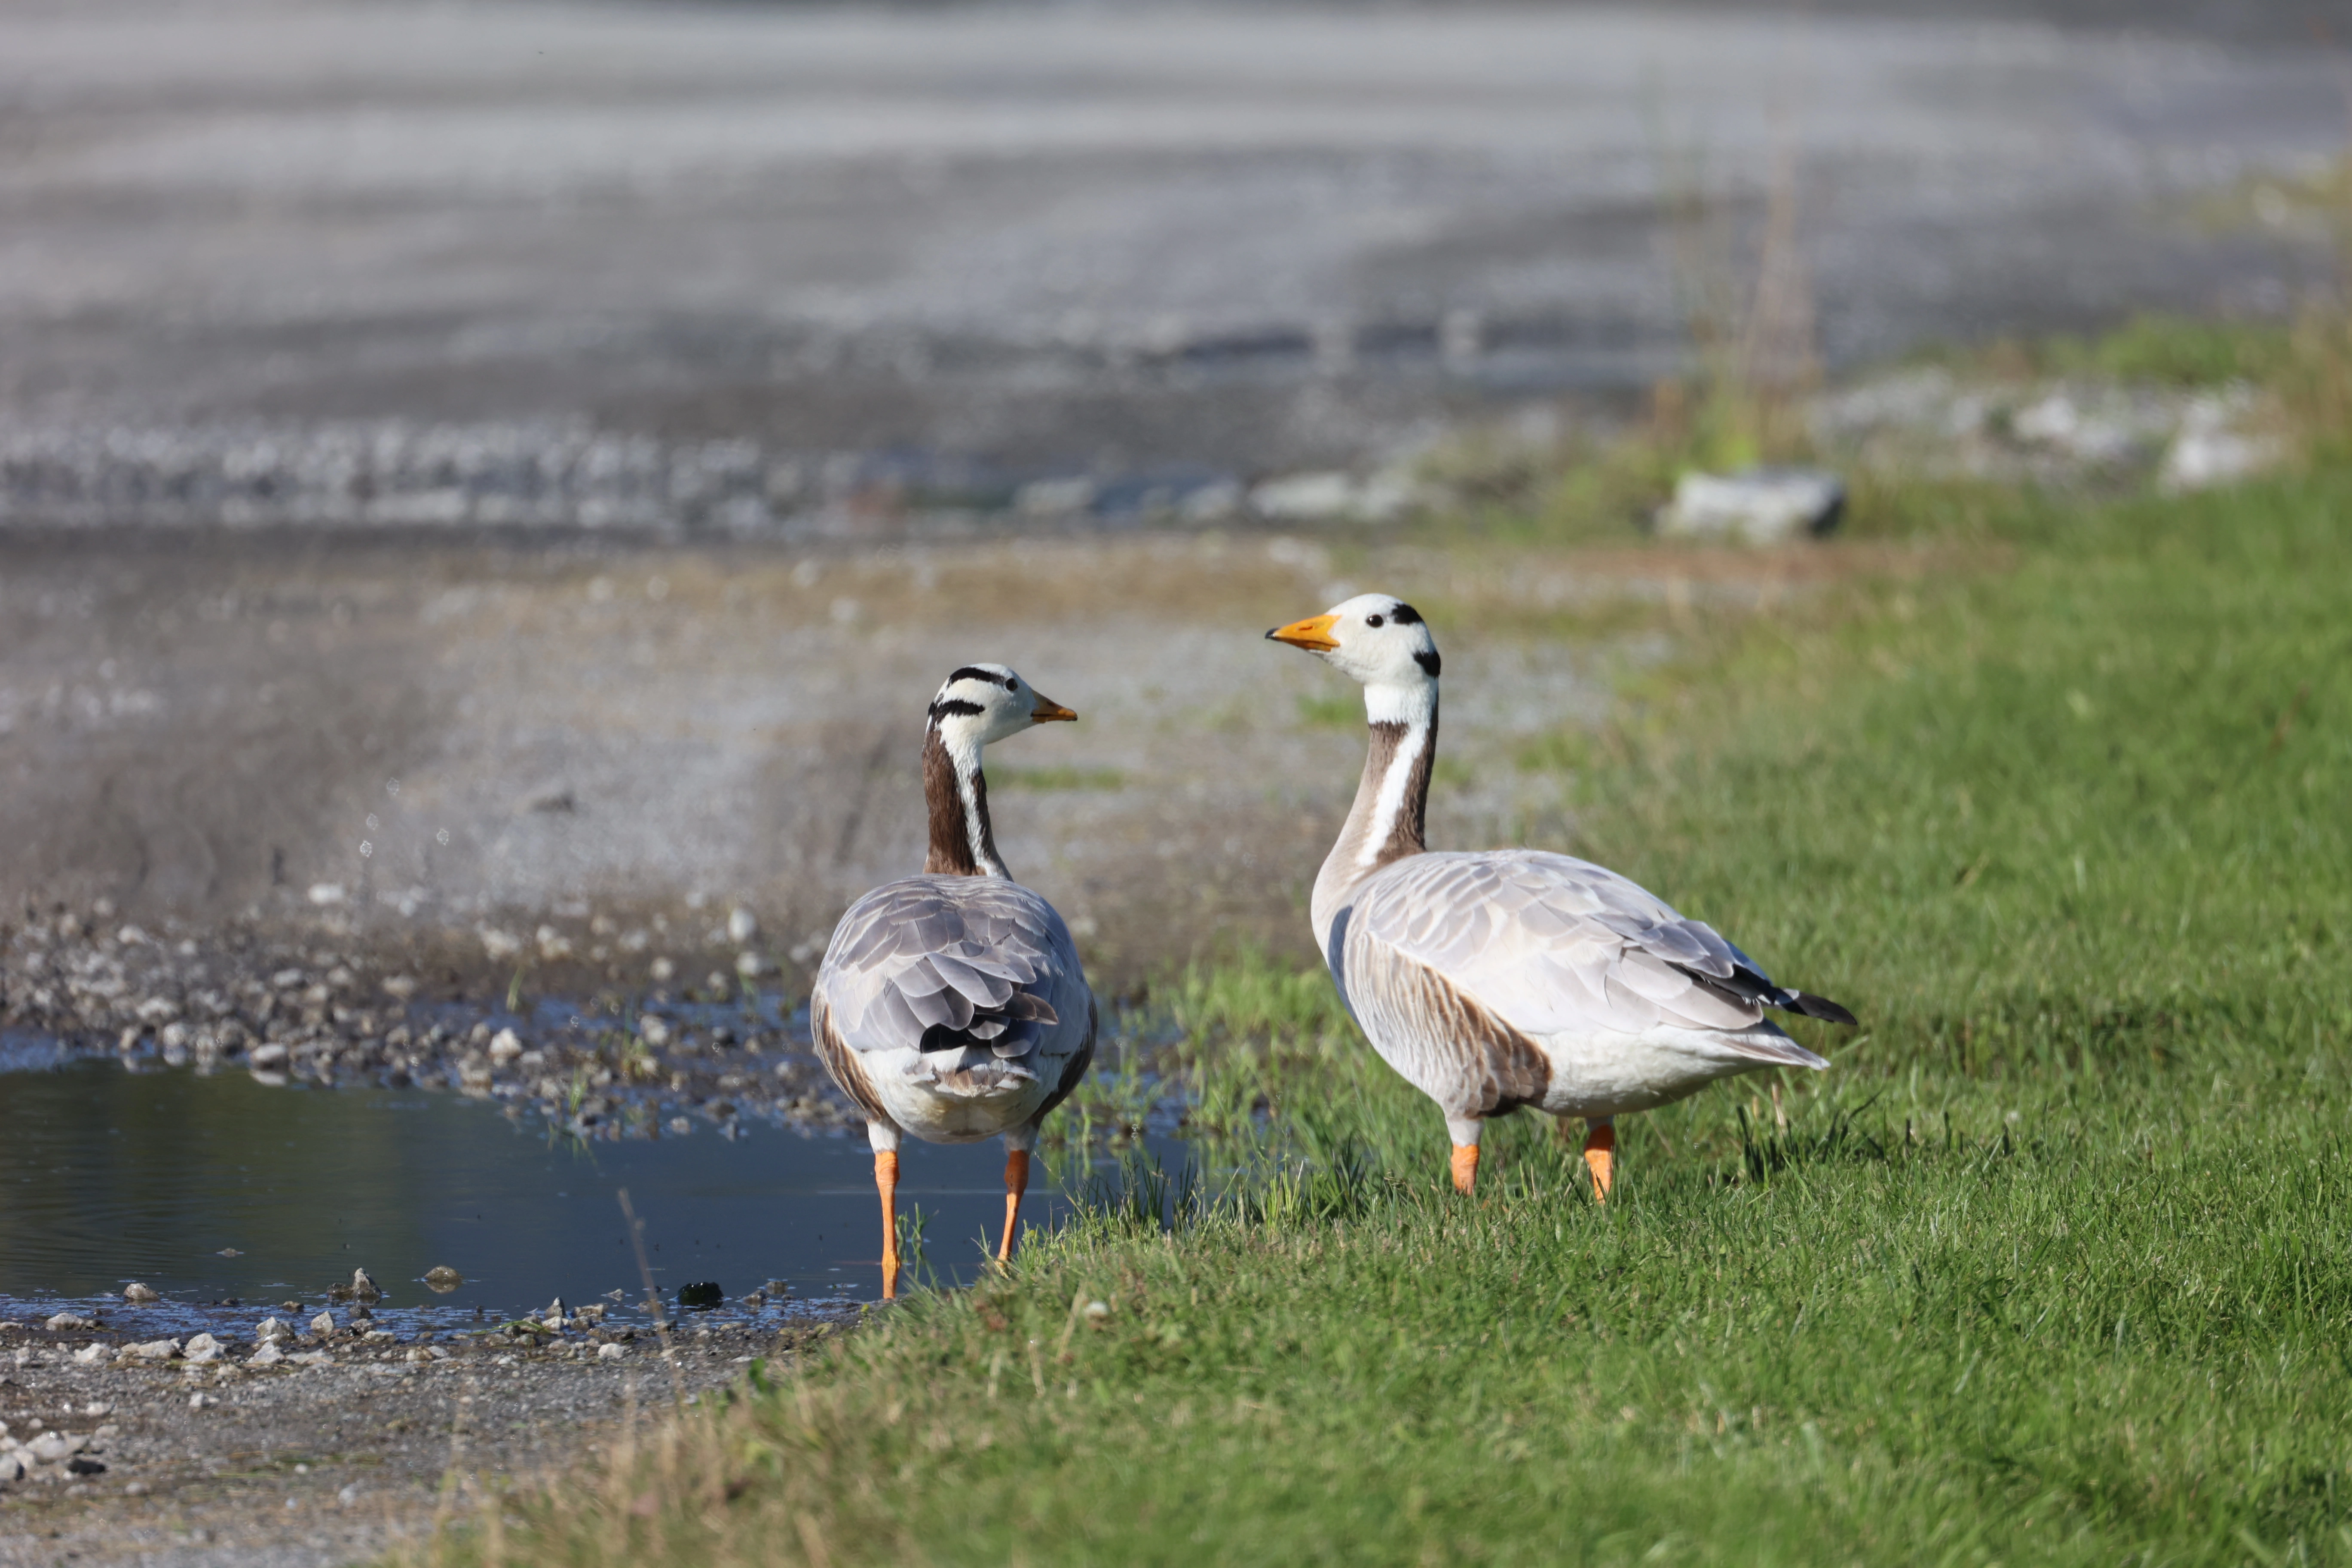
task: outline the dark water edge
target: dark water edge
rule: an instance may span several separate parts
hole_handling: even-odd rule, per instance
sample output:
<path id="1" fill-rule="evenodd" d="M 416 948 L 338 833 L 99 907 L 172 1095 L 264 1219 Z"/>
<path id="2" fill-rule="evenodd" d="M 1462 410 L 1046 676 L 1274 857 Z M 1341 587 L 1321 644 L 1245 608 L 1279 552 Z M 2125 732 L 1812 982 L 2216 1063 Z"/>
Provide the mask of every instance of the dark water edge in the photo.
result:
<path id="1" fill-rule="evenodd" d="M 80 1058 L 20 1038 L 0 1064 L 0 1318 L 105 1306 L 116 1327 L 165 1334 L 234 1312 L 241 1321 L 298 1300 L 313 1312 L 362 1267 L 386 1294 L 374 1310 L 386 1327 L 448 1327 L 543 1307 L 557 1294 L 574 1304 L 614 1296 L 634 1309 L 646 1293 L 618 1197 L 625 1188 L 644 1227 L 646 1268 L 666 1300 L 688 1282 L 718 1281 L 734 1316 L 743 1296 L 772 1279 L 786 1282 L 795 1301 L 871 1300 L 879 1294 L 879 1225 L 869 1149 L 861 1131 L 803 1131 L 761 1125 L 593 1142 L 492 1102 L 427 1090 L 267 1085 L 240 1071 L 213 1074 Z M 925 1216 L 923 1268 L 940 1284 L 966 1284 L 980 1274 L 1002 1213 L 1002 1144 L 909 1145 L 903 1156 L 899 1206 Z M 1041 1168 L 1024 1210 L 1028 1224 L 1050 1227 L 1069 1215 L 1071 1202 Z M 131 1310 L 120 1291 L 134 1279 L 163 1294 L 163 1304 Z M 446 1295 L 425 1288 L 425 1273 L 446 1265 L 466 1281 Z M 1173 1169 L 1185 1156 L 1176 1139 L 1151 1138 L 1149 1151 Z"/>

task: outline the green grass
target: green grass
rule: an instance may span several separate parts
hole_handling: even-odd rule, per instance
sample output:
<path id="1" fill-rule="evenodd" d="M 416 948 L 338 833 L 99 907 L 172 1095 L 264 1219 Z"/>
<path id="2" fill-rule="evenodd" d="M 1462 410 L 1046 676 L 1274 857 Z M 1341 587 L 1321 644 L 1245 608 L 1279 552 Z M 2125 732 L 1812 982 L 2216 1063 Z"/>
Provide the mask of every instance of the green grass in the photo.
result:
<path id="1" fill-rule="evenodd" d="M 1124 776 L 1118 770 L 1108 768 L 1082 768 L 1072 766 L 1055 766 L 1040 768 L 992 767 L 989 776 L 998 788 L 1035 792 L 1116 791 L 1124 787 Z"/>
<path id="2" fill-rule="evenodd" d="M 1622 1124 L 1618 1201 L 1592 1205 L 1570 1148 L 1528 1116 L 1496 1124 L 1475 1202 L 1447 1193 L 1438 1115 L 1370 1056 L 1318 977 L 1250 955 L 1179 978 L 1159 996 L 1202 1100 L 1203 1151 L 1230 1173 L 1190 1190 L 1139 1172 L 981 1289 L 919 1299 L 583 1481 L 519 1505 L 466 1550 L 527 1562 L 2246 1563 L 2352 1563 L 2352 473 L 2332 472 L 2203 499 L 2116 503 L 2061 517 L 2042 500 L 1979 521 L 2016 545 L 1998 569 L 1857 585 L 1693 639 L 1693 659 L 1632 689 L 1603 742 L 1563 742 L 1579 802 L 1577 844 L 1726 930 L 1782 978 L 1849 1004 L 1864 1031 L 1801 1030 L 1836 1066 L 1780 1086 L 1746 1079 Z"/>

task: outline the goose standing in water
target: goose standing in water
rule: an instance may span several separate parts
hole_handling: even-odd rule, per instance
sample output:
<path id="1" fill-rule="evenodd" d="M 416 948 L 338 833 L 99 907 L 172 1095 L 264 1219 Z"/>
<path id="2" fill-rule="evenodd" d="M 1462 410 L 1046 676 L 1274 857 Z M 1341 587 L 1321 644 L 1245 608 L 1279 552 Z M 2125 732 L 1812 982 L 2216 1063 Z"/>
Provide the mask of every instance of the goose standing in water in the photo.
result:
<path id="1" fill-rule="evenodd" d="M 1423 845 L 1425 804 L 1437 742 L 1440 657 L 1427 626 L 1409 604 L 1370 593 L 1265 635 L 1309 652 L 1363 684 L 1371 743 L 1354 805 L 1312 889 L 1312 927 L 1345 1003 L 1381 1057 L 1443 1109 L 1452 1140 L 1453 1183 L 1464 1194 L 1474 1190 L 1482 1123 L 1526 1106 L 1590 1124 L 1583 1149 L 1597 1199 L 1605 1203 L 1612 1180 L 1613 1117 L 1679 1100 L 1718 1078 L 1774 1066 L 1828 1067 L 1762 1016 L 1768 1006 L 1852 1026 L 1854 1016 L 1833 1002 L 1775 985 L 1753 961 L 1704 923 L 1686 919 L 1626 878 L 1579 858 L 1531 849 L 1432 853 Z"/>
<path id="2" fill-rule="evenodd" d="M 923 874 L 888 882 L 856 901 L 835 929 L 810 1001 L 814 1047 L 837 1085 L 866 1114 L 883 1216 L 883 1297 L 895 1298 L 899 1267 L 894 1218 L 898 1146 L 906 1132 L 930 1142 L 969 1142 L 1002 1135 L 1007 1146 L 1005 1224 L 997 1258 L 1010 1259 L 1032 1152 L 1044 1118 L 1076 1087 L 1091 1062 L 1097 1025 L 1096 1005 L 1065 921 L 1043 897 L 1013 880 L 993 842 L 981 760 L 984 745 L 1042 723 L 1077 717 L 1036 692 L 1009 668 L 992 664 L 961 667 L 951 674 L 930 705 L 921 759 L 930 831 Z"/>

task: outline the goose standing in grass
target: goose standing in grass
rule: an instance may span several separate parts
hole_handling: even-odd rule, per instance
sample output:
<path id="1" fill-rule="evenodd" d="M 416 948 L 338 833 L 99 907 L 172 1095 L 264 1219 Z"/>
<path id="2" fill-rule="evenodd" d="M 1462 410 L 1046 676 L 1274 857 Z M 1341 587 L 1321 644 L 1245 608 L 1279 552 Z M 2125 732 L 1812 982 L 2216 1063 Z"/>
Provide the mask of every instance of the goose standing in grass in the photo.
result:
<path id="1" fill-rule="evenodd" d="M 1679 1100 L 1718 1078 L 1770 1067 L 1829 1065 L 1762 1016 L 1767 1006 L 1852 1026 L 1855 1018 L 1838 1004 L 1774 985 L 1756 963 L 1706 924 L 1686 919 L 1626 878 L 1579 858 L 1531 849 L 1432 853 L 1423 845 L 1425 805 L 1436 747 L 1441 658 L 1427 626 L 1412 606 L 1386 595 L 1366 594 L 1265 636 L 1309 651 L 1363 685 L 1371 742 L 1356 800 L 1312 889 L 1313 931 L 1347 1006 L 1381 1058 L 1442 1108 L 1452 1140 L 1452 1180 L 1464 1194 L 1474 1190 L 1483 1122 L 1526 1106 L 1590 1124 L 1582 1147 L 1597 1200 L 1606 1202 L 1612 1180 L 1613 1117 Z"/>
<path id="2" fill-rule="evenodd" d="M 891 881 L 857 900 L 836 926 L 817 976 L 810 1006 L 814 1048 L 836 1083 L 866 1115 L 883 1217 L 883 1297 L 895 1298 L 899 1270 L 895 1210 L 898 1145 L 907 1132 L 931 1142 L 969 1142 L 1002 1135 L 1007 1146 L 1005 1220 L 998 1260 L 1010 1259 L 1032 1154 L 1043 1120 L 1084 1078 L 1094 1050 L 1097 1010 L 1066 922 L 1043 897 L 1013 880 L 994 845 L 981 758 L 984 745 L 1045 722 L 1076 720 L 1076 714 L 1038 694 L 1010 668 L 991 663 L 955 669 L 930 704 L 921 761 L 930 828 L 923 874 Z"/>

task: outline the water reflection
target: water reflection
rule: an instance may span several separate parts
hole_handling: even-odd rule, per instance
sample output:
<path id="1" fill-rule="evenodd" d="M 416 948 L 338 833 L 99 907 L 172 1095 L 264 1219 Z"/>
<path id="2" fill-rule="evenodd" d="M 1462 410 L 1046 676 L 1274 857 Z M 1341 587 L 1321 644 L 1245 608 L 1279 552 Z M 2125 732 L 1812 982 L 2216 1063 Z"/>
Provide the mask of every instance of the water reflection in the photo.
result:
<path id="1" fill-rule="evenodd" d="M 643 1221 L 652 1277 L 667 1296 L 690 1281 L 717 1280 L 732 1299 L 772 1279 L 787 1281 L 798 1298 L 878 1293 L 878 1237 L 869 1152 L 861 1132 L 809 1135 L 757 1125 L 729 1140 L 705 1131 L 646 1140 L 583 1143 L 533 1118 L 511 1120 L 494 1104 L 416 1089 L 269 1088 L 239 1072 L 205 1077 L 181 1070 L 129 1071 L 113 1060 L 77 1060 L 43 1070 L 0 1071 L 0 1308 L 116 1294 L 135 1279 L 181 1304 L 313 1302 L 363 1266 L 386 1293 L 386 1305 L 507 1314 L 562 1295 L 574 1301 L 644 1291 L 616 1194 L 626 1187 Z M 908 1148 L 899 1203 L 921 1206 L 929 1265 L 943 1282 L 969 1282 L 982 1268 L 982 1238 L 1002 1215 L 1002 1148 L 994 1144 Z M 1025 1211 L 1040 1226 L 1066 1217 L 1068 1200 L 1040 1181 Z M 444 1295 L 421 1283 L 436 1265 L 456 1268 L 465 1284 Z M 1171 1166 L 1183 1160 L 1175 1140 L 1154 1140 L 1152 1152 Z M 40 1058 L 19 1046 L 19 1068 Z"/>

